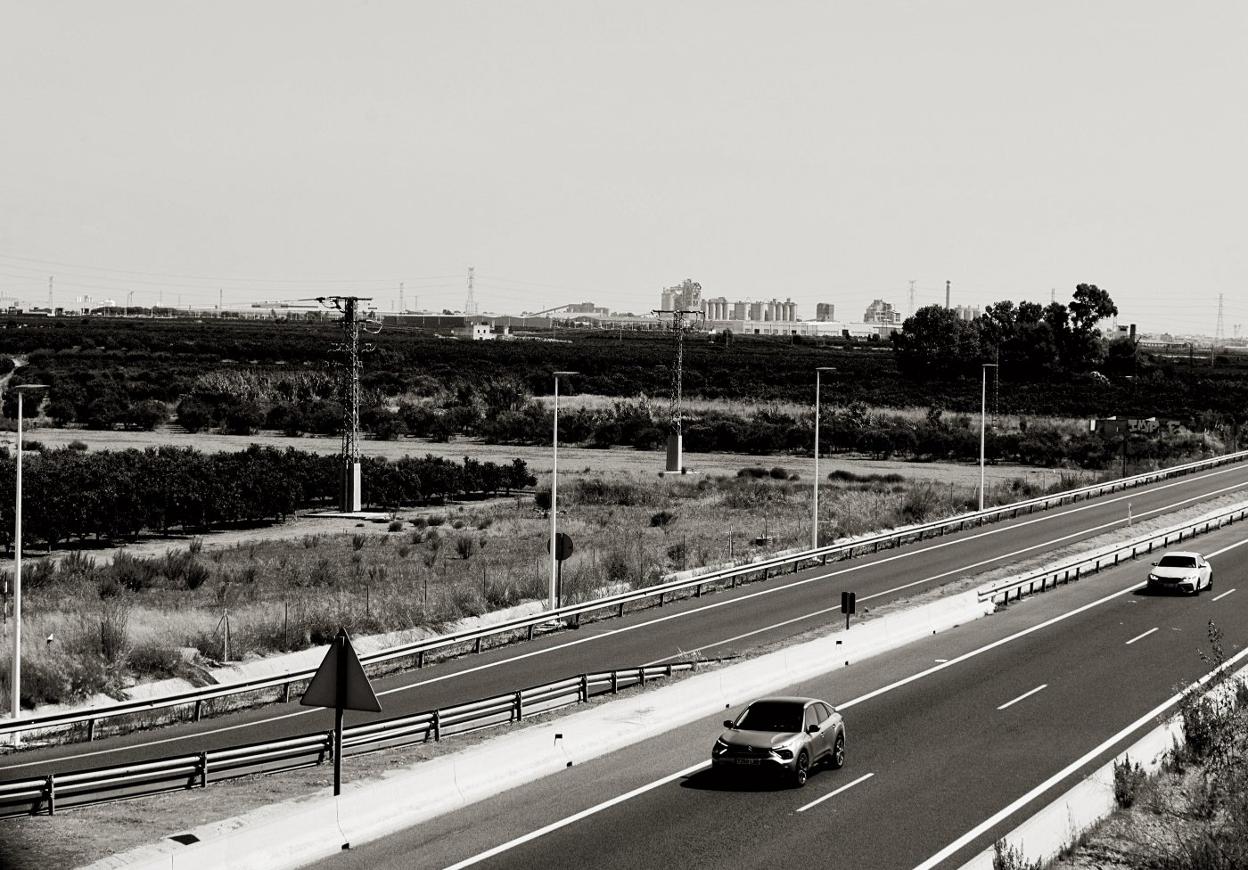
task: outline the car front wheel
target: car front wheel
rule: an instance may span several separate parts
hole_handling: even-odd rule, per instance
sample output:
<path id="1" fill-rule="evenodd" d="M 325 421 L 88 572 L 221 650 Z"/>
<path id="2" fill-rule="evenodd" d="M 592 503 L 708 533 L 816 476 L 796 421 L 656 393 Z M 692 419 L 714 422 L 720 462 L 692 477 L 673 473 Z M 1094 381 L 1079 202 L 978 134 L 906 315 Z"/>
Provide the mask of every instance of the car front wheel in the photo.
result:
<path id="1" fill-rule="evenodd" d="M 829 766 L 833 769 L 838 769 L 842 768 L 845 762 L 845 742 L 844 733 L 837 735 L 832 752 L 829 759 Z"/>
<path id="2" fill-rule="evenodd" d="M 794 785 L 799 788 L 803 787 L 807 782 L 809 775 L 809 756 L 806 750 L 802 750 L 798 756 L 794 772 Z"/>

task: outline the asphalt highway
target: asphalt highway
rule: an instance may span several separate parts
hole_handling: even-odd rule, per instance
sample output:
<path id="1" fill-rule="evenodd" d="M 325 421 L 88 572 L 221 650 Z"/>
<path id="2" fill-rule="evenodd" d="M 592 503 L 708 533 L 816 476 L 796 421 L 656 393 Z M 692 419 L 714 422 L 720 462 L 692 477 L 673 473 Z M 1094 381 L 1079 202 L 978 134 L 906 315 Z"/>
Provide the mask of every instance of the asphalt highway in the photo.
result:
<path id="1" fill-rule="evenodd" d="M 1235 526 L 1198 539 L 1215 568 L 1215 589 L 1196 597 L 1148 594 L 1142 587 L 1148 563 L 1134 562 L 1010 606 L 1006 611 L 796 686 L 775 686 L 775 693 L 812 695 L 831 701 L 846 717 L 849 756 L 843 770 L 819 770 L 804 789 L 715 775 L 708 768 L 709 751 L 727 711 L 656 738 L 321 862 L 322 868 L 557 868 L 604 867 L 759 868 L 795 864 L 863 868 L 956 868 L 1150 729 L 1178 688 L 1209 671 L 1197 651 L 1210 651 L 1206 632 L 1211 619 L 1226 633 L 1222 644 L 1229 659 L 1248 647 L 1248 530 Z"/>
<path id="2" fill-rule="evenodd" d="M 859 610 L 928 590 L 955 579 L 1074 544 L 1127 523 L 1202 504 L 1213 497 L 1248 489 L 1248 465 L 1237 464 L 1031 515 L 796 573 L 587 625 L 578 630 L 554 632 L 527 643 L 513 644 L 374 681 L 386 717 L 456 704 L 579 673 L 662 661 L 696 649 L 709 658 L 789 637 L 821 624 L 838 623 L 840 591 L 856 591 Z M 236 745 L 332 728 L 332 712 L 291 705 L 275 704 L 205 720 L 79 744 L 28 748 L 0 759 L 0 781 Z M 348 722 L 367 721 L 369 714 L 349 714 Z"/>

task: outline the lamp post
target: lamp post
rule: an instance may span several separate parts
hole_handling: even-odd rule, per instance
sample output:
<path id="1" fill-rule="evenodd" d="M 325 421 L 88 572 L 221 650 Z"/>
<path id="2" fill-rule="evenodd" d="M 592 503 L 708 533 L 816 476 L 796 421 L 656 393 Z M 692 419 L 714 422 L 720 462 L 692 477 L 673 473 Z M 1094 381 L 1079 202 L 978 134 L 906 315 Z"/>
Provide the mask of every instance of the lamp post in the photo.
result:
<path id="1" fill-rule="evenodd" d="M 559 378 L 578 374 L 573 371 L 557 371 L 553 373 L 554 379 L 553 444 L 551 495 L 550 515 L 551 519 L 550 528 L 550 577 L 548 601 L 549 609 L 554 610 L 556 606 L 558 568 L 557 549 L 557 484 L 558 460 Z"/>
<path id="2" fill-rule="evenodd" d="M 812 550 L 819 547 L 819 510 L 818 506 L 820 482 L 819 470 L 820 432 L 820 373 L 837 371 L 835 367 L 818 367 L 815 369 L 816 375 L 816 394 L 814 432 L 814 470 L 813 493 Z"/>
<path id="3" fill-rule="evenodd" d="M 42 384 L 24 384 L 15 387 L 18 397 L 18 406 L 16 448 L 16 478 L 15 482 L 16 496 L 14 544 L 13 611 L 13 642 L 11 686 L 11 714 L 13 722 L 20 718 L 21 635 L 22 529 L 22 445 L 23 399 L 25 391 L 47 388 Z M 16 748 L 20 743 L 20 734 L 15 731 L 12 736 L 12 745 Z"/>
<path id="4" fill-rule="evenodd" d="M 997 368 L 998 363 L 984 363 L 981 370 L 982 374 L 981 385 L 980 469 L 979 501 L 979 510 L 984 511 L 985 487 L 985 427 L 986 405 L 986 373 L 988 367 Z"/>

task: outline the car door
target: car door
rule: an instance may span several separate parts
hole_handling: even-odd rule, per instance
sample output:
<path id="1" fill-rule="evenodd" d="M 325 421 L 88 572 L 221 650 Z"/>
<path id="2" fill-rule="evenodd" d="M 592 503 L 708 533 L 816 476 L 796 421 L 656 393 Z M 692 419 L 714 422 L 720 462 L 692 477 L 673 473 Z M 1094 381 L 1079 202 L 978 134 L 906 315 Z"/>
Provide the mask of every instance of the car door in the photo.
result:
<path id="1" fill-rule="evenodd" d="M 808 733 L 812 763 L 826 754 L 830 747 L 827 736 L 823 727 L 826 717 L 819 708 L 823 705 L 812 703 L 806 707 L 804 715 L 804 728 Z M 809 730 L 812 725 L 816 726 L 819 730 L 810 735 Z"/>

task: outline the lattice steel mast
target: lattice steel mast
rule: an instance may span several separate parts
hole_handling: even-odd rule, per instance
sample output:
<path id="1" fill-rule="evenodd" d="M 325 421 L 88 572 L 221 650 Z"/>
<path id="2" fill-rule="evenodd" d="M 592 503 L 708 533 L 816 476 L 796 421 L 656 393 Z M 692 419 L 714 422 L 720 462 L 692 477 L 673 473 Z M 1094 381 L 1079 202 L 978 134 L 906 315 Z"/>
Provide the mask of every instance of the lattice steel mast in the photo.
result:
<path id="1" fill-rule="evenodd" d="M 671 427 L 667 447 L 666 473 L 683 473 L 682 389 L 683 385 L 683 338 L 686 331 L 691 327 L 686 324 L 686 315 L 693 318 L 704 317 L 702 310 L 689 309 L 659 309 L 651 312 L 659 316 L 671 314 L 677 343 L 676 360 L 672 377 L 672 386 L 669 410 Z"/>
<path id="2" fill-rule="evenodd" d="M 358 513 L 362 507 L 362 487 L 359 442 L 359 409 L 361 393 L 362 353 L 373 349 L 373 345 L 361 342 L 361 328 L 373 335 L 381 329 L 380 321 L 367 317 L 362 320 L 359 315 L 359 302 L 372 300 L 368 297 L 340 296 L 318 297 L 318 301 L 332 306 L 343 314 L 341 322 L 345 341 L 334 349 L 344 352 L 345 362 L 340 388 L 343 406 L 343 424 L 341 458 L 343 468 L 340 507 L 343 512 Z"/>

